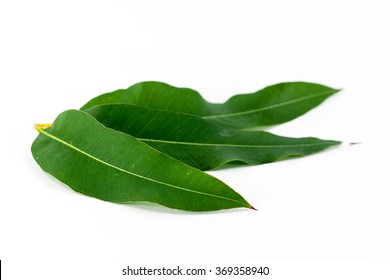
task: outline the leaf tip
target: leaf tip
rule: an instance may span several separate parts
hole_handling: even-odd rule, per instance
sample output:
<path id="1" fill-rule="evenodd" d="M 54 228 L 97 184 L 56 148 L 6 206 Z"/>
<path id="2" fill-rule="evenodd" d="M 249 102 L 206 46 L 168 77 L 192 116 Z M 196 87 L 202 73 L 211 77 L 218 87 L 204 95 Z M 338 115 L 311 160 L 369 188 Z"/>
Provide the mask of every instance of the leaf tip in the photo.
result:
<path id="1" fill-rule="evenodd" d="M 251 205 L 250 206 L 249 208 L 256 211 L 259 209 L 257 209 Z"/>
<path id="2" fill-rule="evenodd" d="M 350 147 L 351 146 L 355 145 L 359 145 L 363 143 L 361 142 L 349 142 Z"/>

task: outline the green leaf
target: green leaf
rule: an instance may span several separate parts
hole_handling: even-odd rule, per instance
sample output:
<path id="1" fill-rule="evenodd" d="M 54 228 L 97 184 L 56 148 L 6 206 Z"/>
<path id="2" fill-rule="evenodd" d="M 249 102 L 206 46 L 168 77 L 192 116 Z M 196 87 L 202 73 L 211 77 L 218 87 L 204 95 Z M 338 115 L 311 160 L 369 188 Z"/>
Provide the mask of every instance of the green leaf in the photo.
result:
<path id="1" fill-rule="evenodd" d="M 242 129 L 280 124 L 296 118 L 304 114 L 308 111 L 317 106 L 330 96 L 339 91 L 335 89 L 318 84 L 302 82 L 294 82 L 282 83 L 270 86 L 251 94 L 243 94 L 234 96 L 222 104 L 215 104 L 207 102 L 199 93 L 191 89 L 185 88 L 177 88 L 161 82 L 144 82 L 133 85 L 127 89 L 123 89 L 101 95 L 91 100 L 80 109 L 84 110 L 94 106 L 108 104 L 131 104 L 150 108 L 191 114 L 203 117 L 205 119 L 224 126 Z"/>
<path id="2" fill-rule="evenodd" d="M 241 131 L 222 127 L 197 116 L 158 110 L 125 104 L 117 105 L 104 105 L 92 107 L 84 110 L 106 126 L 129 134 L 158 150 L 187 164 L 202 170 L 209 170 L 231 162 L 239 161 L 248 164 L 260 164 L 272 162 L 281 159 L 292 157 L 310 155 L 341 142 L 311 138 L 290 138 L 278 136 L 264 131 Z"/>
<path id="3" fill-rule="evenodd" d="M 221 181 L 205 173 L 168 156 L 152 148 L 131 136 L 105 127 L 91 116 L 86 113 L 74 110 L 69 110 L 59 115 L 51 127 L 44 129 L 45 126 L 36 125 L 40 133 L 32 146 L 32 153 L 38 164 L 46 171 L 78 192 L 104 200 L 115 202 L 125 202 L 146 201 L 160 204 L 173 208 L 192 211 L 206 211 L 240 207 L 253 208 L 245 199 Z"/>

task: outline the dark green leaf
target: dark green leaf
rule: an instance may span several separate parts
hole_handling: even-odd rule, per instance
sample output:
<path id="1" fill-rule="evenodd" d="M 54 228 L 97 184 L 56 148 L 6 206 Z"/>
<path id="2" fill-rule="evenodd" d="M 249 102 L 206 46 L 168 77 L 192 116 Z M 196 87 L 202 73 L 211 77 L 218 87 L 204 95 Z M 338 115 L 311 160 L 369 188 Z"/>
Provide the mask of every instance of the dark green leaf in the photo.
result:
<path id="1" fill-rule="evenodd" d="M 262 164 L 294 156 L 302 156 L 311 154 L 340 143 L 336 141 L 324 140 L 313 138 L 292 138 L 282 137 L 261 131 L 242 131 L 221 127 L 202 118 L 191 115 L 122 104 L 123 105 L 104 105 L 87 108 L 86 112 L 94 116 L 99 121 L 110 128 L 130 134 L 149 145 L 185 163 L 202 170 L 207 170 L 215 168 L 229 162 L 238 161 L 248 164 Z"/>
<path id="2" fill-rule="evenodd" d="M 295 82 L 283 83 L 270 86 L 251 94 L 243 94 L 234 96 L 222 104 L 212 104 L 203 99 L 199 93 L 191 89 L 185 88 L 177 88 L 164 83 L 156 82 L 144 82 L 133 85 L 127 89 L 119 90 L 101 95 L 93 99 L 83 106 L 82 110 L 98 105 L 111 104 L 130 104 L 144 107 L 196 115 L 218 124 L 228 127 L 241 128 L 251 128 L 278 124 L 286 122 L 298 117 L 320 104 L 328 97 L 339 91 L 339 90 L 313 83 L 299 82 Z"/>
<path id="3" fill-rule="evenodd" d="M 43 169 L 78 192 L 104 200 L 115 202 L 124 202 L 147 201 L 164 205 L 168 207 L 193 211 L 205 211 L 241 207 L 252 208 L 241 196 L 221 181 L 205 173 L 168 156 L 152 148 L 131 136 L 105 127 L 90 115 L 79 111 L 71 110 L 60 114 L 51 127 L 45 129 L 41 126 L 36 126 L 40 133 L 32 146 L 32 152 L 35 159 Z"/>

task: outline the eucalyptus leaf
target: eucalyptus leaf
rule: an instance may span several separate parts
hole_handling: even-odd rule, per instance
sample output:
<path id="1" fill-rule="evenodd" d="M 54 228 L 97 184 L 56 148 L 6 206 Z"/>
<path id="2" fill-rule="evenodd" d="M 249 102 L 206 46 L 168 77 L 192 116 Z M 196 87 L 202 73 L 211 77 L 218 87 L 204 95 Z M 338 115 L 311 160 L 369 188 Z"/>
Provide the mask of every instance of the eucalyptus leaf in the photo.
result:
<path id="1" fill-rule="evenodd" d="M 332 146 L 341 143 L 337 141 L 325 140 L 314 138 L 291 138 L 278 136 L 264 131 L 241 131 L 220 126 L 199 117 L 187 114 L 158 110 L 131 105 L 122 104 L 114 105 L 104 105 L 87 108 L 85 111 L 93 116 L 104 125 L 113 129 L 127 133 L 133 136 L 156 149 L 187 164 L 202 170 L 213 169 L 230 162 L 240 162 L 253 165 L 267 163 L 291 157 L 310 155 Z"/>
<path id="2" fill-rule="evenodd" d="M 32 153 L 38 164 L 46 171 L 78 192 L 107 201 L 118 202 L 127 202 L 146 201 L 160 204 L 172 208 L 193 211 L 205 211 L 240 207 L 253 208 L 243 197 L 221 181 L 199 170 L 189 166 L 156 150 L 127 134 L 105 127 L 89 114 L 74 110 L 68 110 L 59 115 L 51 127 L 47 125 L 36 125 L 39 135 L 32 145 Z"/>
<path id="3" fill-rule="evenodd" d="M 101 95 L 93 99 L 87 103 L 81 108 L 82 110 L 99 105 L 110 104 L 131 104 L 150 108 L 196 115 L 215 123 L 228 127 L 244 129 L 280 124 L 296 118 L 304 114 L 321 103 L 327 98 L 339 91 L 335 89 L 319 84 L 303 82 L 292 82 L 282 83 L 270 86 L 251 94 L 242 94 L 234 96 L 222 104 L 215 104 L 207 102 L 198 92 L 188 88 L 177 88 L 164 83 L 151 81 L 138 83 L 126 89 L 123 89 Z"/>

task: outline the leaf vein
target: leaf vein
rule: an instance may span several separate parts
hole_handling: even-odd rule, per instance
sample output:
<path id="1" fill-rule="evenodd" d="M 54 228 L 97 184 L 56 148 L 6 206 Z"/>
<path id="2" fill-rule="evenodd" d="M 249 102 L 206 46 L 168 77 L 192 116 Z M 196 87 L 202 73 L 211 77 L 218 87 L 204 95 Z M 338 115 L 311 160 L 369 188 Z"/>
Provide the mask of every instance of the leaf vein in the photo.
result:
<path id="1" fill-rule="evenodd" d="M 277 108 L 307 100 L 321 96 L 326 95 L 333 92 L 335 90 L 329 90 L 321 93 L 317 93 L 312 95 L 305 96 L 300 98 L 298 98 L 284 102 L 279 103 L 263 107 L 256 109 L 245 111 L 233 113 L 214 115 L 202 116 L 202 118 L 207 119 L 214 119 L 219 118 L 232 117 L 246 115 L 259 112 Z"/>

